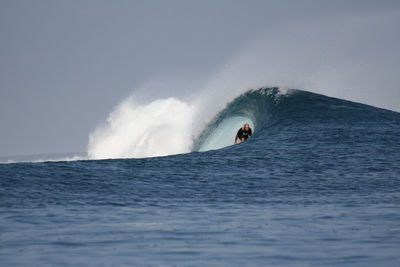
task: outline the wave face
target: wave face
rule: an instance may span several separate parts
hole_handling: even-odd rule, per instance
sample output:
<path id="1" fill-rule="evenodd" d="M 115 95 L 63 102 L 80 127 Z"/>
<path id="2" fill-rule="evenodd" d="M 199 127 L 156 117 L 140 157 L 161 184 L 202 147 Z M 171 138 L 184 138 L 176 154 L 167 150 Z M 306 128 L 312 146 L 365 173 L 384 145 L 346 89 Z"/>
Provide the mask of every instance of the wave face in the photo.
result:
<path id="1" fill-rule="evenodd" d="M 382 133 L 396 135 L 394 139 L 387 137 L 384 144 L 398 147 L 398 131 L 400 123 L 399 113 L 374 107 L 300 90 L 290 89 L 284 91 L 278 88 L 260 88 L 262 89 L 248 91 L 235 99 L 210 122 L 195 141 L 193 147 L 195 151 L 202 151 L 221 148 L 232 144 L 236 132 L 240 126 L 247 122 L 254 128 L 253 135 L 245 149 L 254 150 L 261 150 L 270 144 L 276 142 L 282 144 L 290 144 L 296 147 L 315 142 L 324 147 L 345 141 L 347 145 L 366 145 L 370 142 L 376 142 L 382 139 Z"/>

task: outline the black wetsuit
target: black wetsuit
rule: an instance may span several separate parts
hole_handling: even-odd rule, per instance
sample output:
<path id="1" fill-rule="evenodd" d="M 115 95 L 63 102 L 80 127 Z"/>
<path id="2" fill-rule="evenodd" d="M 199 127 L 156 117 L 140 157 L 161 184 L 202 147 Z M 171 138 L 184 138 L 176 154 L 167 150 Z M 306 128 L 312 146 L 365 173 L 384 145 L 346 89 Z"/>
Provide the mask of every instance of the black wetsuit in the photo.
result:
<path id="1" fill-rule="evenodd" d="M 252 135 L 252 131 L 250 127 L 248 131 L 246 131 L 241 128 L 240 128 L 237 133 L 237 135 L 241 141 L 243 137 L 244 139 L 245 140 L 251 136 Z"/>

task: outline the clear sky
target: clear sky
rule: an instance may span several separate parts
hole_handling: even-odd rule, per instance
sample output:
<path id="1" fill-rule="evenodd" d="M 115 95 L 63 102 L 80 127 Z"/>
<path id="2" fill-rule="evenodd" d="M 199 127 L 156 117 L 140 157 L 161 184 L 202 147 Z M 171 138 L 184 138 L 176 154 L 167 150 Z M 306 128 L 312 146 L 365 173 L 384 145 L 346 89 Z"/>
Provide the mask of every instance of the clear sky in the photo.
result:
<path id="1" fill-rule="evenodd" d="M 175 79 L 204 81 L 217 75 L 226 64 L 249 66 L 247 59 L 264 59 L 269 68 L 265 69 L 267 83 L 279 81 L 287 68 L 291 74 L 294 85 L 326 94 L 400 111 L 400 77 L 399 73 L 400 21 L 400 1 L 339 1 L 301 1 L 233 0 L 193 1 L 106 1 L 0 0 L 0 156 L 72 152 L 85 152 L 89 133 L 104 120 L 117 104 L 141 85 L 161 75 L 173 75 Z M 235 78 L 240 79 L 240 72 Z"/>

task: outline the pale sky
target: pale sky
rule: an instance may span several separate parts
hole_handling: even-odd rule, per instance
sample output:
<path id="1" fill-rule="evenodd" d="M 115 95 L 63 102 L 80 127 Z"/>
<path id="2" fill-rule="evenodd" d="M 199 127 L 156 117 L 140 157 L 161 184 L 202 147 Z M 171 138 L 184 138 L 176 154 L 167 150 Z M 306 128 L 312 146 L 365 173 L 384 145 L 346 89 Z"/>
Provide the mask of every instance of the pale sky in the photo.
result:
<path id="1" fill-rule="evenodd" d="M 337 1 L 277 1 L 255 0 L 237 1 L 233 0 L 193 1 L 106 1 L 0 0 L 0 156 L 73 152 L 85 152 L 89 133 L 102 122 L 119 102 L 128 96 L 139 86 L 161 75 L 169 75 L 187 80 L 205 81 L 210 77 L 214 77 L 227 64 L 235 64 L 236 58 L 243 58 L 252 46 L 261 51 L 265 46 L 259 40 L 274 44 L 275 55 L 290 49 L 288 43 L 300 42 L 327 35 L 323 25 L 328 25 L 333 40 L 325 39 L 315 44 L 317 59 L 313 68 L 325 73 L 317 77 L 307 73 L 307 79 L 325 88 L 348 85 L 350 89 L 341 95 L 348 99 L 400 111 L 400 75 L 396 74 L 398 70 L 400 39 L 399 25 L 400 1 Z M 329 73 L 329 68 L 319 65 L 324 54 L 321 44 L 329 47 L 330 58 L 339 53 L 347 63 L 342 70 Z M 341 34 L 343 28 L 350 28 L 354 25 L 354 34 Z M 347 76 L 345 80 L 339 73 L 351 73 L 355 67 L 354 78 Z M 367 87 L 374 84 L 364 92 L 369 95 L 364 97 L 358 87 Z M 269 57 L 268 64 L 278 64 L 275 57 Z M 307 53 L 312 54 L 315 47 L 310 44 Z M 321 88 L 320 92 L 335 95 Z M 311 38 L 306 37 L 309 32 L 314 33 Z M 301 39 L 293 38 L 301 32 Z M 349 49 L 343 47 L 349 42 Z M 276 71 L 276 78 L 282 74 Z M 270 71 L 269 79 L 274 79 Z M 280 43 L 284 39 L 288 42 Z"/>

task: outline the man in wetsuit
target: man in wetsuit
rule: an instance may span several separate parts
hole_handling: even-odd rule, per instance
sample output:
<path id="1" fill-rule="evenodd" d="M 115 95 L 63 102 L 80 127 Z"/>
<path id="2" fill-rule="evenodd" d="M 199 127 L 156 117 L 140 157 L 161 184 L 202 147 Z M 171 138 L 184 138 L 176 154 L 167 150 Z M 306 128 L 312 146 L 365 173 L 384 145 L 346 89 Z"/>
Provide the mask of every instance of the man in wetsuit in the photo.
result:
<path id="1" fill-rule="evenodd" d="M 249 128 L 249 124 L 245 124 L 242 128 L 239 129 L 235 138 L 234 144 L 237 144 L 237 139 L 241 140 L 241 142 L 243 142 L 252 135 L 252 131 L 250 127 Z"/>

